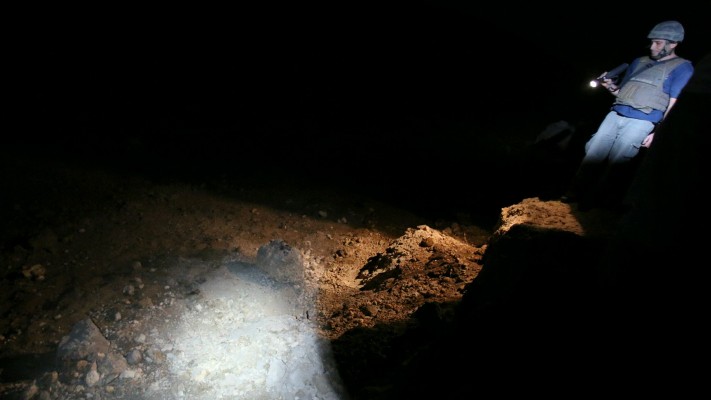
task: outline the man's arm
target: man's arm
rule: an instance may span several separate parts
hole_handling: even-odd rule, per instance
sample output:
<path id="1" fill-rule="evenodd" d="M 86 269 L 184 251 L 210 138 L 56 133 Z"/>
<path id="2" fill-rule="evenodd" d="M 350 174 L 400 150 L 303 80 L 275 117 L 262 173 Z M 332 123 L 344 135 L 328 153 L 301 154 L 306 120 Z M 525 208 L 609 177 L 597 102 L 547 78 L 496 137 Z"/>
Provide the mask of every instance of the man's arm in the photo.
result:
<path id="1" fill-rule="evenodd" d="M 677 100 L 677 98 L 671 98 L 670 97 L 668 106 L 664 113 L 663 119 L 662 120 L 666 119 L 667 116 L 670 111 L 673 107 Z"/>

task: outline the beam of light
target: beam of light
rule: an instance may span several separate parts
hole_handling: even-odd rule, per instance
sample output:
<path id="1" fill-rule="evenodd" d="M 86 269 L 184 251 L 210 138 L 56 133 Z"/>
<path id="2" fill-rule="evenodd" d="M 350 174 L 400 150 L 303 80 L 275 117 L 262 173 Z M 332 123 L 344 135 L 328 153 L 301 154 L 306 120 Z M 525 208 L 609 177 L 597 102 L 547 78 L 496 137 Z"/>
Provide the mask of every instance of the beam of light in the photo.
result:
<path id="1" fill-rule="evenodd" d="M 166 338 L 161 345 L 167 349 L 170 374 L 152 384 L 148 396 L 152 398 L 191 399 L 339 399 L 344 398 L 335 364 L 330 356 L 330 346 L 327 340 L 318 337 L 315 328 L 308 318 L 307 308 L 315 305 L 304 302 L 310 298 L 305 295 L 303 285 L 283 284 L 271 278 L 253 264 L 238 262 L 227 262 L 211 273 L 200 286 L 200 295 L 191 301 L 179 320 L 169 324 L 171 331 L 164 334 Z"/>

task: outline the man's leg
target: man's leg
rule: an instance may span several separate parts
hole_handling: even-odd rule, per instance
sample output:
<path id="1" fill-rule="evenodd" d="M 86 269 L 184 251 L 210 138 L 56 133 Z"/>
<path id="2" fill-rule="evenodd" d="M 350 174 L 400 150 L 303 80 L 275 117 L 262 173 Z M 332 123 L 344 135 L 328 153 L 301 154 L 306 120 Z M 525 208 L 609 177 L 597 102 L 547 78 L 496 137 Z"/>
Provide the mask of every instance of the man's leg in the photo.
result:
<path id="1" fill-rule="evenodd" d="M 619 120 L 621 117 L 614 112 L 609 112 L 602 122 L 597 131 L 588 141 L 585 145 L 585 154 L 569 188 L 561 199 L 566 202 L 589 201 L 597 191 L 597 187 L 599 179 L 605 168 L 608 156 L 614 144 L 617 137 L 617 128 Z"/>
<path id="2" fill-rule="evenodd" d="M 642 148 L 641 143 L 654 128 L 654 125 L 648 121 L 626 118 L 619 124 L 619 138 L 613 145 L 609 155 L 608 166 L 600 181 L 601 199 L 604 205 L 614 207 L 619 205 L 627 190 L 634 176 Z"/>

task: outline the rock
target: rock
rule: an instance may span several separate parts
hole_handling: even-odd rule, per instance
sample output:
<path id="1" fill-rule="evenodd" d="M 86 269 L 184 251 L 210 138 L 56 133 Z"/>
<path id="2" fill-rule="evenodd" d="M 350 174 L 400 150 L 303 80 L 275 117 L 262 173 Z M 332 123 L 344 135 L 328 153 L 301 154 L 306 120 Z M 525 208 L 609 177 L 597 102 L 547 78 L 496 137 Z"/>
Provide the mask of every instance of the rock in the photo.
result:
<path id="1" fill-rule="evenodd" d="M 88 316 L 75 324 L 69 334 L 63 337 L 58 345 L 57 354 L 57 359 L 61 361 L 76 361 L 86 359 L 91 360 L 95 360 L 98 354 L 106 354 L 110 348 L 110 343 L 101 333 L 99 329 Z"/>
<path id="2" fill-rule="evenodd" d="M 256 263 L 257 267 L 263 271 L 269 276 L 280 283 L 300 285 L 304 280 L 304 262 L 301 253 L 282 240 L 272 240 L 268 244 L 261 246 L 258 250 Z"/>

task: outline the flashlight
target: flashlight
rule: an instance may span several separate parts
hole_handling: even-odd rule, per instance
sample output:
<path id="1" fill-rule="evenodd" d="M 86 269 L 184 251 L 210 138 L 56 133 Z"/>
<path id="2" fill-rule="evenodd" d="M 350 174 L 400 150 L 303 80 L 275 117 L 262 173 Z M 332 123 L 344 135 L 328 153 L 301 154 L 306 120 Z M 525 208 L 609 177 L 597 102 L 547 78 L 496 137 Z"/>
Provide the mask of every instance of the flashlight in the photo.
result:
<path id="1" fill-rule="evenodd" d="M 614 80 L 628 68 L 629 64 L 623 63 L 612 70 L 606 73 L 606 74 L 589 82 L 591 87 L 596 87 L 606 79 L 610 79 Z"/>

